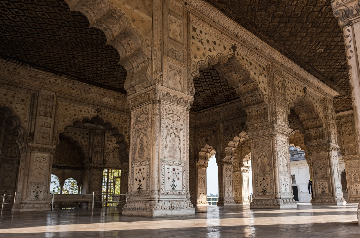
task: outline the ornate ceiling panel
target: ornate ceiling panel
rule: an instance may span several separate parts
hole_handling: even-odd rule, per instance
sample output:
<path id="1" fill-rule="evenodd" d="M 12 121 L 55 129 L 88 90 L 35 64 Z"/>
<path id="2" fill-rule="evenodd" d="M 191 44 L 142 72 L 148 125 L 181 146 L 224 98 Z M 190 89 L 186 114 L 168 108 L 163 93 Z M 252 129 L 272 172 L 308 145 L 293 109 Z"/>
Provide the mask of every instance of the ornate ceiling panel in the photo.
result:
<path id="1" fill-rule="evenodd" d="M 200 71 L 200 77 L 194 79 L 195 92 L 194 101 L 193 106 L 192 104 L 191 110 L 195 111 L 199 111 L 208 108 L 221 104 L 234 100 L 238 98 L 235 89 L 229 86 L 227 81 L 225 78 L 219 77 L 217 70 L 213 69 L 207 69 Z"/>
<path id="2" fill-rule="evenodd" d="M 89 28 L 89 23 L 86 17 L 78 12 L 70 12 L 68 5 L 62 0 L 2 0 L 0 3 L 0 56 L 13 59 L 24 62 L 41 69 L 70 76 L 82 81 L 98 86 L 121 92 L 125 92 L 123 86 L 126 76 L 126 70 L 118 63 L 120 59 L 117 51 L 111 46 L 106 45 L 106 37 L 100 30 L 93 28 Z"/>
<path id="3" fill-rule="evenodd" d="M 333 15 L 330 0 L 205 0 L 260 38 L 324 82 L 328 84 L 335 83 L 347 94 L 335 100 L 335 107 L 338 112 L 351 109 L 350 89 L 347 71 L 347 65 L 341 28 L 338 25 L 337 19 Z"/>
<path id="4" fill-rule="evenodd" d="M 70 12 L 68 5 L 62 0 L 2 0 L 0 4 L 0 56 L 17 60 L 45 70 L 70 76 L 87 83 L 117 91 L 124 92 L 123 86 L 126 76 L 126 70 L 118 64 L 119 56 L 116 50 L 111 46 L 106 46 L 106 38 L 100 30 L 89 28 L 89 24 L 85 16 L 77 12 Z M 326 83 L 336 83 L 346 94 L 335 100 L 335 107 L 337 112 L 344 111 L 351 109 L 351 100 L 349 83 L 341 29 L 337 24 L 337 20 L 333 15 L 329 0 L 206 0 L 253 33 Z M 197 111 L 236 99 L 235 90 L 229 87 L 225 79 L 220 79 L 215 69 L 202 71 L 200 77 L 195 80 L 195 101 L 191 110 Z"/>

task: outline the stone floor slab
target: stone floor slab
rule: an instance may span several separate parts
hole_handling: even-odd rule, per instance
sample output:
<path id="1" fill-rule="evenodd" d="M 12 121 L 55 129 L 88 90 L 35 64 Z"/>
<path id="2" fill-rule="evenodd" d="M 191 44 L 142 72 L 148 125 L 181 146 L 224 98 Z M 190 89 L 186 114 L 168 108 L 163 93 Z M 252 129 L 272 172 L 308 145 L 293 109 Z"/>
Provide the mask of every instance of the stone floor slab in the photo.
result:
<path id="1" fill-rule="evenodd" d="M 272 238 L 293 237 L 354 237 L 360 238 L 360 228 L 357 224 L 357 204 L 349 204 L 345 206 L 321 206 L 299 205 L 298 209 L 268 210 L 250 210 L 248 206 L 241 205 L 221 207 L 212 206 L 199 208 L 195 215 L 184 217 L 158 218 L 128 217 L 120 215 L 118 209 L 96 209 L 92 211 L 79 209 L 69 210 L 57 210 L 46 212 L 2 212 L 0 219 L 0 237 L 84 237 L 124 237 L 128 238 L 135 237 L 205 237 L 209 238 L 228 237 L 268 237 Z"/>

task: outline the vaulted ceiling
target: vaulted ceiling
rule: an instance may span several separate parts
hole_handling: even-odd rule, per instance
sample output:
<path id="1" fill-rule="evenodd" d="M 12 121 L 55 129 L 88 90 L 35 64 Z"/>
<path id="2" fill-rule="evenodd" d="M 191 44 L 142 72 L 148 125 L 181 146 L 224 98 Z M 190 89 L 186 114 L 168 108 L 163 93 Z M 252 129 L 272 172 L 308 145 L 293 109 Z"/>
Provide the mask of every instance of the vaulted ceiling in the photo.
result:
<path id="1" fill-rule="evenodd" d="M 119 63 L 119 55 L 115 48 L 106 44 L 106 37 L 101 31 L 95 28 L 89 28 L 89 23 L 86 17 L 78 12 L 71 12 L 64 0 L 2 0 L 0 3 L 0 56 L 17 60 L 48 71 L 73 77 L 78 80 L 94 85 L 113 90 L 125 93 L 123 86 L 126 76 L 126 70 Z"/>
<path id="2" fill-rule="evenodd" d="M 14 59 L 48 71 L 69 76 L 90 84 L 120 92 L 126 93 L 123 87 L 126 76 L 126 71 L 119 63 L 119 54 L 112 46 L 106 45 L 106 37 L 99 29 L 90 28 L 87 18 L 78 12 L 71 12 L 64 0 L 1 0 L 0 5 L 0 57 Z M 328 85 L 336 85 L 344 94 L 335 99 L 335 107 L 337 112 L 351 110 L 351 104 L 350 89 L 342 33 L 332 12 L 330 0 L 205 0 L 215 7 L 308 71 Z M 198 111 L 236 99 L 235 90 L 228 85 L 226 79 L 221 79 L 215 69 L 209 69 L 200 72 L 200 77 L 194 80 L 196 94 L 192 110 Z"/>
<path id="3" fill-rule="evenodd" d="M 338 24 L 337 20 L 333 15 L 331 4 L 331 0 L 205 0 L 220 10 L 230 18 L 237 22 L 248 30 L 292 60 L 309 72 L 328 85 L 336 84 L 344 94 L 335 99 L 335 107 L 337 112 L 351 110 L 351 95 L 347 69 L 347 62 L 345 57 L 344 42 L 341 29 Z"/>

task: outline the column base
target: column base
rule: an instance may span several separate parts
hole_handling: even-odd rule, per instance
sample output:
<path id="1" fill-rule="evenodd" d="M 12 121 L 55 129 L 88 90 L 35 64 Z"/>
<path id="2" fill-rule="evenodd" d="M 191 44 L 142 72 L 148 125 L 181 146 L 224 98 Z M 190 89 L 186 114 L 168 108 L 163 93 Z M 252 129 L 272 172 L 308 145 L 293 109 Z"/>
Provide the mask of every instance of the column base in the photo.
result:
<path id="1" fill-rule="evenodd" d="M 12 209 L 12 211 L 47 211 L 51 210 L 51 206 L 48 201 L 36 201 L 32 202 L 20 202 L 19 204 L 15 204 Z"/>
<path id="2" fill-rule="evenodd" d="M 199 203 L 195 205 L 197 206 L 204 207 L 205 205 L 205 207 L 210 205 L 208 203 L 204 204 L 203 203 Z"/>
<path id="3" fill-rule="evenodd" d="M 254 199 L 250 204 L 250 209 L 295 209 L 297 208 L 297 204 L 296 204 L 294 199 L 290 198 L 288 199 Z"/>
<path id="4" fill-rule="evenodd" d="M 249 205 L 250 203 L 250 201 L 248 200 L 234 200 L 237 205 Z"/>
<path id="5" fill-rule="evenodd" d="M 158 202 L 150 201 L 143 201 L 135 200 L 133 201 L 128 201 L 122 209 L 122 215 L 127 216 L 137 216 L 152 217 L 175 216 L 187 216 L 195 214 L 195 209 L 190 201 L 184 200 L 162 200 Z"/>
<path id="6" fill-rule="evenodd" d="M 360 197 L 348 197 L 348 203 L 360 203 Z"/>
<path id="7" fill-rule="evenodd" d="M 232 205 L 236 205 L 236 204 L 234 200 L 220 200 L 219 202 L 218 200 L 217 206 L 223 206 Z"/>
<path id="8" fill-rule="evenodd" d="M 197 200 L 196 206 L 208 206 L 209 205 L 207 199 L 207 197 L 201 197 L 198 199 Z"/>
<path id="9" fill-rule="evenodd" d="M 346 205 L 346 201 L 342 198 L 338 199 L 330 198 L 316 198 L 311 200 L 312 205 L 337 205 L 339 206 Z"/>

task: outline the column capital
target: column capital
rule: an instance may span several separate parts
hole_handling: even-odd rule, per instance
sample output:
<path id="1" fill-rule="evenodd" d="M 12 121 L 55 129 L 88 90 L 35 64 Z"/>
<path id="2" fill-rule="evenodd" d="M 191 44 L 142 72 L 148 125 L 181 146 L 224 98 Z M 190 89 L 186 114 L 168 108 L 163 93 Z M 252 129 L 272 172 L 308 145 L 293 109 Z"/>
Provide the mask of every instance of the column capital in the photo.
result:
<path id="1" fill-rule="evenodd" d="M 154 85 L 147 88 L 137 93 L 130 95 L 127 99 L 131 109 L 147 104 L 152 103 L 159 103 L 164 101 L 184 107 L 190 109 L 190 106 L 193 101 L 193 96 L 159 85 Z"/>
<path id="2" fill-rule="evenodd" d="M 348 25 L 350 25 L 356 22 L 360 21 L 360 0 L 333 0 L 332 3 L 333 13 L 336 18 L 338 18 L 340 27 L 344 27 Z"/>
<path id="3" fill-rule="evenodd" d="M 290 136 L 290 134 L 293 130 L 291 129 L 287 126 L 274 124 L 268 123 L 261 123 L 263 124 L 259 124 L 248 126 L 249 131 L 248 133 L 250 137 L 250 138 L 254 138 L 267 136 L 276 135 L 278 134 L 286 136 Z"/>
<path id="4" fill-rule="evenodd" d="M 55 154 L 56 146 L 57 145 L 44 145 L 38 144 L 28 143 L 27 150 L 30 152 L 39 152 L 46 153 Z"/>

